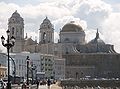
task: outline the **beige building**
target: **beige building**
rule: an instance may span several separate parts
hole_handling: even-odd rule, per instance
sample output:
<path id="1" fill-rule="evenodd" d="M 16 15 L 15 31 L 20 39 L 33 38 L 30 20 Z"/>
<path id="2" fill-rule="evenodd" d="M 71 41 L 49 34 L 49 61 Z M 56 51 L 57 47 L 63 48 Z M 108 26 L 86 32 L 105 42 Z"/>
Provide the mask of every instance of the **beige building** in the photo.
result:
<path id="1" fill-rule="evenodd" d="M 41 72 L 45 72 L 45 78 L 54 78 L 54 57 L 55 56 L 51 55 L 46 54 L 48 55 L 44 54 L 42 55 L 41 56 Z"/>
<path id="2" fill-rule="evenodd" d="M 59 35 L 60 37 L 58 43 L 54 43 L 54 28 L 50 21 L 47 17 L 44 19 L 40 25 L 39 34 L 39 43 L 37 43 L 36 39 L 35 41 L 30 38 L 27 38 L 27 34 L 25 38 L 24 37 L 24 21 L 23 19 L 17 11 L 15 11 L 10 18 L 8 22 L 8 28 L 10 29 L 11 35 L 15 36 L 16 40 L 16 44 L 15 45 L 12 49 L 11 52 L 18 52 L 27 51 L 31 53 L 36 53 L 49 54 L 54 55 L 60 58 L 64 58 L 66 59 L 65 64 L 65 75 L 67 75 L 66 78 L 78 78 L 87 76 L 98 77 L 111 77 L 109 78 L 116 77 L 120 77 L 119 65 L 120 55 L 114 51 L 114 46 L 110 44 L 106 44 L 99 36 L 99 33 L 97 29 L 96 34 L 96 35 L 94 39 L 87 43 L 85 40 L 85 36 L 86 36 L 83 28 L 79 25 L 76 25 L 73 20 L 71 22 L 64 25 L 60 31 Z M 68 75 L 69 73 L 69 77 Z"/>
<path id="3" fill-rule="evenodd" d="M 60 79 L 64 79 L 65 77 L 65 59 L 61 58 L 58 57 L 53 55 L 47 54 L 42 54 L 40 55 L 41 59 L 41 72 L 45 72 L 45 78 L 51 78 Z"/>
<path id="4" fill-rule="evenodd" d="M 1 79 L 7 76 L 7 67 L 2 65 L 0 65 L 0 79 Z"/>

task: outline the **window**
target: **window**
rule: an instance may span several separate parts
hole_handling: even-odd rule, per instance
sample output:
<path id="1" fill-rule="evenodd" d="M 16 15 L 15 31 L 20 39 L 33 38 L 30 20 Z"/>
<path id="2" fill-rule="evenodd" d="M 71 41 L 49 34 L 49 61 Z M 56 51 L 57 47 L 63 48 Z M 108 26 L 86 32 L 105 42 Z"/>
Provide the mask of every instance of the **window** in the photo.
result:
<path id="1" fill-rule="evenodd" d="M 64 38 L 66 39 L 63 41 L 68 42 L 70 41 L 69 38 Z"/>
<path id="2" fill-rule="evenodd" d="M 68 48 L 66 48 L 66 54 L 68 54 Z"/>
<path id="3" fill-rule="evenodd" d="M 12 22 L 15 23 L 15 19 L 13 17 Z"/>
<path id="4" fill-rule="evenodd" d="M 43 36 L 43 40 L 47 39 L 46 38 L 46 33 L 44 31 Z"/>
<path id="5" fill-rule="evenodd" d="M 50 29 L 50 26 L 48 24 L 48 29 Z"/>
<path id="6" fill-rule="evenodd" d="M 21 30 L 21 36 L 22 34 L 22 28 Z"/>
<path id="7" fill-rule="evenodd" d="M 47 61 L 52 61 L 50 59 Z"/>
<path id="8" fill-rule="evenodd" d="M 14 33 L 14 27 L 12 27 L 12 36 Z"/>

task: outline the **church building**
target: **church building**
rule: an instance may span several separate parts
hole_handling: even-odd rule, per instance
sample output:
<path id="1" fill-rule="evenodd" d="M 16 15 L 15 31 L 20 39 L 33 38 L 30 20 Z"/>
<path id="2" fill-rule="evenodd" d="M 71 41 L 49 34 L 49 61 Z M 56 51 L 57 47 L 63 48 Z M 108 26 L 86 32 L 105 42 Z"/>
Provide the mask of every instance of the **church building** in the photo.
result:
<path id="1" fill-rule="evenodd" d="M 85 40 L 85 35 L 86 37 L 84 30 L 80 25 L 76 25 L 74 21 L 72 21 L 68 23 L 63 26 L 59 33 L 60 38 L 58 42 L 59 43 L 54 43 L 54 27 L 48 18 L 48 17 L 45 18 L 40 25 L 39 32 L 39 40 L 38 44 L 37 41 L 27 37 L 27 35 L 24 39 L 24 21 L 23 19 L 17 11 L 15 11 L 9 19 L 8 22 L 8 28 L 10 31 L 10 36 L 14 36 L 16 38 L 16 42 L 14 47 L 11 50 L 11 52 L 15 53 L 19 53 L 25 51 L 32 53 L 52 54 L 53 55 L 57 56 L 60 58 L 64 58 L 66 59 L 65 64 L 65 72 L 66 78 L 79 78 L 88 76 L 95 77 L 109 77 L 107 78 L 119 77 L 120 79 L 120 54 L 116 53 L 114 49 L 114 46 L 110 44 L 106 44 L 100 37 L 99 34 L 98 29 L 97 29 L 95 38 L 89 42 L 87 43 Z"/>

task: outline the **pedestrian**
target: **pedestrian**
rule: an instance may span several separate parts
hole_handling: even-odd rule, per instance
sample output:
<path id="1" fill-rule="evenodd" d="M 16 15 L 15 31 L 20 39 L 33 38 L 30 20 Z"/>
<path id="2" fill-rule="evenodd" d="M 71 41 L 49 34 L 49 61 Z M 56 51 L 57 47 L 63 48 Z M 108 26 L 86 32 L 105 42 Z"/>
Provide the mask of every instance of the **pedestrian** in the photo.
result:
<path id="1" fill-rule="evenodd" d="M 47 82 L 48 88 L 49 89 L 50 89 L 51 82 L 49 78 Z"/>
<path id="2" fill-rule="evenodd" d="M 39 81 L 37 81 L 37 89 L 39 89 Z"/>
<path id="3" fill-rule="evenodd" d="M 4 89 L 4 83 L 2 82 L 1 81 L 2 89 Z"/>
<path id="4" fill-rule="evenodd" d="M 27 87 L 25 81 L 22 86 L 22 89 L 26 89 Z"/>

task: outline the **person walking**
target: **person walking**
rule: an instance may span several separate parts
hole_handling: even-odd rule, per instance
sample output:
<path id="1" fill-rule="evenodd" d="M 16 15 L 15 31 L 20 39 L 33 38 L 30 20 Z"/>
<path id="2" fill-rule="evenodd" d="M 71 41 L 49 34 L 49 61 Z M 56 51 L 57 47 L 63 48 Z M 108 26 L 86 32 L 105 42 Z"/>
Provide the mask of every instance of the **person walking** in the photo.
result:
<path id="1" fill-rule="evenodd" d="M 2 89 L 4 89 L 4 84 L 5 83 L 1 82 Z"/>
<path id="2" fill-rule="evenodd" d="M 27 88 L 25 81 L 22 85 L 22 89 L 27 89 Z"/>
<path id="3" fill-rule="evenodd" d="M 50 89 L 51 82 L 49 78 L 47 81 L 47 83 L 48 89 Z"/>
<path id="4" fill-rule="evenodd" d="M 39 89 L 39 79 L 36 84 L 37 84 L 37 89 Z"/>

